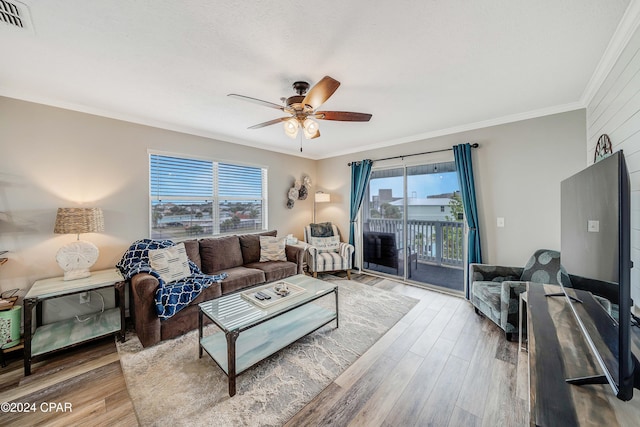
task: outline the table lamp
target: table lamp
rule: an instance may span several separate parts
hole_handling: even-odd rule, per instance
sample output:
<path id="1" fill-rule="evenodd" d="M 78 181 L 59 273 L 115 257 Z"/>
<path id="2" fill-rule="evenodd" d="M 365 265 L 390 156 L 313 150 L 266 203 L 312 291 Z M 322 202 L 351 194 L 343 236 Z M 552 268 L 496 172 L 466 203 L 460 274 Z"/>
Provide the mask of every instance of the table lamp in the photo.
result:
<path id="1" fill-rule="evenodd" d="M 99 252 L 98 248 L 92 243 L 79 240 L 79 233 L 85 233 L 100 232 L 104 231 L 104 222 L 103 213 L 100 208 L 58 208 L 54 230 L 55 234 L 77 234 L 77 240 L 62 247 L 57 251 L 56 258 L 57 262 L 64 272 L 64 280 L 74 280 L 91 276 L 89 269 L 94 265 L 98 258 Z"/>

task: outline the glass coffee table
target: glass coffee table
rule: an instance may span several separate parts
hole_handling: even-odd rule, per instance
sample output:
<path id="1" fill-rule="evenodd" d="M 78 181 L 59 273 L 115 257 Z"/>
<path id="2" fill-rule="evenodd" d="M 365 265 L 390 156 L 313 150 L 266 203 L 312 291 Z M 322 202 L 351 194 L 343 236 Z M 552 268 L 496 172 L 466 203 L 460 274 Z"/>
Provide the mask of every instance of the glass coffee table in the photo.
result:
<path id="1" fill-rule="evenodd" d="M 225 296 L 199 304 L 199 358 L 205 350 L 228 377 L 229 395 L 233 397 L 236 393 L 236 377 L 246 370 L 290 344 L 335 320 L 338 328 L 338 289 L 337 285 L 300 274 L 282 280 L 303 289 L 277 302 L 271 301 L 272 305 L 263 308 L 258 302 L 254 303 L 249 296 L 254 295 L 262 286 Z M 203 325 L 204 315 L 212 321 L 224 332 L 203 337 Z M 332 293 L 335 293 L 335 309 L 327 308 L 313 302 Z"/>

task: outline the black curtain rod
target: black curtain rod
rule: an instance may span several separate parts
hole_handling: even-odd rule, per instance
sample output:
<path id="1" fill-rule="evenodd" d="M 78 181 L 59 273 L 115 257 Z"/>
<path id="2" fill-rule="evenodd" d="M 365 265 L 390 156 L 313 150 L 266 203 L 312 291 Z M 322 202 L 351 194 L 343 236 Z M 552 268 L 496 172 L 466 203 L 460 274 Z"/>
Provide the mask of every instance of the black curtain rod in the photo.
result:
<path id="1" fill-rule="evenodd" d="M 431 151 L 412 154 L 396 156 L 384 158 L 373 160 L 373 162 L 380 161 L 395 159 L 408 157 L 429 154 L 443 152 L 448 151 L 452 151 L 453 149 L 454 148 L 450 148 L 446 149 L 435 150 Z M 479 143 L 470 144 L 472 148 L 479 148 Z M 350 167 L 352 163 L 357 163 L 355 162 L 350 162 L 346 164 Z"/>

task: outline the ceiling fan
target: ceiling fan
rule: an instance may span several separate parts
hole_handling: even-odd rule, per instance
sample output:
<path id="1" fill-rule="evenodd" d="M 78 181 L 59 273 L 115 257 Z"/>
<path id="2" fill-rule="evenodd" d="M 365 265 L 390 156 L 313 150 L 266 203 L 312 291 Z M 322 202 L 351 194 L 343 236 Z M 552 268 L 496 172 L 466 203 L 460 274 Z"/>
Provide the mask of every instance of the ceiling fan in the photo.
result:
<path id="1" fill-rule="evenodd" d="M 283 122 L 286 134 L 294 140 L 301 128 L 306 139 L 312 139 L 320 136 L 318 123 L 312 119 L 322 120 L 368 122 L 373 115 L 364 113 L 337 111 L 318 111 L 318 109 L 326 100 L 330 98 L 340 85 L 338 81 L 326 75 L 314 86 L 309 91 L 310 83 L 303 81 L 295 81 L 292 86 L 297 95 L 281 99 L 285 105 L 281 105 L 246 96 L 235 94 L 229 94 L 230 97 L 255 103 L 282 111 L 291 114 L 287 117 L 283 117 L 251 126 L 247 129 L 256 129 Z"/>

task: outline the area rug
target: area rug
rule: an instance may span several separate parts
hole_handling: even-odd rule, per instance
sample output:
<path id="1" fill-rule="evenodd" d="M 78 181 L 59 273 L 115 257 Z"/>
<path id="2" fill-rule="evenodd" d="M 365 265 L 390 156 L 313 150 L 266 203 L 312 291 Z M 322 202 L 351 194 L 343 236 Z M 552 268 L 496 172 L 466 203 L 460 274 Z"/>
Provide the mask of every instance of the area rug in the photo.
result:
<path id="1" fill-rule="evenodd" d="M 367 286 L 354 281 L 338 280 L 340 327 L 336 330 L 334 322 L 303 338 L 241 374 L 237 379 L 237 395 L 228 397 L 227 377 L 206 353 L 198 359 L 198 332 L 194 331 L 144 350 L 134 334 L 128 335 L 126 343 L 118 343 L 118 350 L 127 386 L 140 424 L 144 426 L 166 425 L 179 426 L 281 426 L 336 378 L 412 308 L 417 303 L 416 299 Z M 317 303 L 330 305 L 335 303 L 332 294 Z M 204 334 L 220 333 L 214 325 L 208 325 Z"/>

